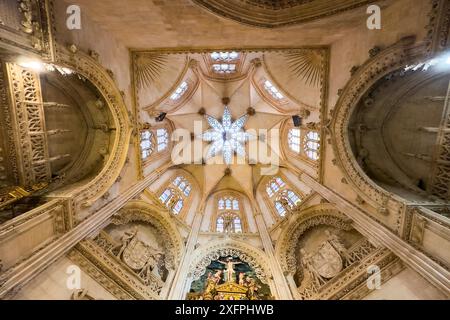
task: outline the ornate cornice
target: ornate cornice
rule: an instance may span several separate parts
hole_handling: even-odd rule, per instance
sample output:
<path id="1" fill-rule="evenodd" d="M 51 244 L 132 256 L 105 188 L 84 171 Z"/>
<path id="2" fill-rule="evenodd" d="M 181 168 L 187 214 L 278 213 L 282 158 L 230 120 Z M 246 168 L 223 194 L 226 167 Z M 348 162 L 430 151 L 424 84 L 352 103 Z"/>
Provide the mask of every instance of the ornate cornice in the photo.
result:
<path id="1" fill-rule="evenodd" d="M 304 23 L 320 19 L 362 6 L 374 1 L 362 0 L 356 0 L 352 1 L 342 0 L 331 1 L 327 0 L 313 0 L 276 1 L 240 0 L 192 0 L 199 6 L 221 17 L 227 18 L 243 24 L 265 28 L 272 28 L 289 25 Z"/>

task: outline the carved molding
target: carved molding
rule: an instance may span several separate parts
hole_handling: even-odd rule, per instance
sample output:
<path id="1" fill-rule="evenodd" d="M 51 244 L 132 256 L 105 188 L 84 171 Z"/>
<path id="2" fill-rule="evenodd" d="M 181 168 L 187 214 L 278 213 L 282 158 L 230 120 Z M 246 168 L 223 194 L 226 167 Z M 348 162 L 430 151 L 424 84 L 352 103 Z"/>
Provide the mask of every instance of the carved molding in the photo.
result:
<path id="1" fill-rule="evenodd" d="M 383 275 L 383 270 L 392 263 L 398 261 L 399 259 L 387 249 L 382 248 L 376 250 L 367 256 L 354 266 L 345 270 L 339 275 L 325 285 L 314 298 L 320 300 L 338 300 L 352 295 L 359 286 L 364 286 L 367 288 L 366 282 L 369 276 L 367 271 L 370 266 L 378 265 Z M 361 295 L 359 299 L 370 293 L 369 288 L 365 291 L 359 292 Z M 393 270 L 397 272 L 401 271 L 401 269 Z M 382 278 L 383 281 L 388 280 Z"/>
<path id="2" fill-rule="evenodd" d="M 315 20 L 356 8 L 371 2 L 367 0 L 339 1 L 317 0 L 304 1 L 304 0 L 277 1 L 257 0 L 194 0 L 195 4 L 221 17 L 230 19 L 247 25 L 265 28 L 272 28 L 303 23 Z"/>
<path id="3" fill-rule="evenodd" d="M 6 141 L 7 149 L 3 152 L 7 154 L 8 164 L 10 168 L 10 173 L 11 177 L 5 177 L 7 178 L 11 178 L 15 181 L 19 181 L 19 172 L 17 166 L 17 158 L 14 140 L 14 132 L 13 130 L 7 91 L 7 81 L 4 70 L 5 65 L 1 64 L 0 67 L 0 101 L 1 109 L 0 111 L 2 116 L 0 122 L 4 129 L 4 133 L 6 134 L 7 143 Z"/>
<path id="4" fill-rule="evenodd" d="M 122 288 L 119 286 L 112 280 L 103 273 L 99 268 L 76 249 L 72 249 L 67 255 L 70 260 L 78 266 L 91 277 L 96 280 L 99 284 L 119 300 L 132 300 L 134 297 L 128 293 Z"/>
<path id="5" fill-rule="evenodd" d="M 449 42 L 450 20 L 450 0 L 431 0 L 432 9 L 429 15 L 429 22 L 427 26 L 427 36 L 426 40 L 428 47 L 428 54 L 432 55 L 448 48 L 450 44 Z"/>
<path id="6" fill-rule="evenodd" d="M 48 182 L 51 178 L 51 169 L 49 159 L 48 141 L 45 132 L 46 132 L 45 117 L 43 107 L 43 100 L 41 92 L 41 87 L 39 75 L 32 71 L 23 68 L 15 64 L 7 63 L 6 68 L 8 73 L 10 100 L 10 109 L 12 118 L 11 125 L 14 129 L 15 154 L 18 161 L 17 166 L 20 167 L 19 174 L 21 185 L 30 186 L 39 182 Z"/>
<path id="7" fill-rule="evenodd" d="M 0 22 L 0 47 L 16 52 L 41 56 L 44 60 L 52 60 L 53 56 L 53 46 L 49 24 L 50 14 L 50 0 L 19 0 L 17 1 L 11 1 L 15 7 L 17 13 L 18 25 L 4 25 Z"/>

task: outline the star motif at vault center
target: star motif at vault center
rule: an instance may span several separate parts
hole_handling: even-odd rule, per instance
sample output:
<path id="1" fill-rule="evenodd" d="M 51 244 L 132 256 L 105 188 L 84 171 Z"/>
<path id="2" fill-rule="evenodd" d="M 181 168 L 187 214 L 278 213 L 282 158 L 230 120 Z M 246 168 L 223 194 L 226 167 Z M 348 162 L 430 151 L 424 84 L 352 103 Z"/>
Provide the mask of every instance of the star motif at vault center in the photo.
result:
<path id="1" fill-rule="evenodd" d="M 200 136 L 203 141 L 211 142 L 210 146 L 205 159 L 209 159 L 221 153 L 225 162 L 227 165 L 231 164 L 234 153 L 245 158 L 246 153 L 244 148 L 245 142 L 253 138 L 251 134 L 244 132 L 243 128 L 248 118 L 248 115 L 242 116 L 232 123 L 231 114 L 228 107 L 225 105 L 222 121 L 221 123 L 213 117 L 206 115 L 205 116 L 212 129 L 205 132 Z"/>

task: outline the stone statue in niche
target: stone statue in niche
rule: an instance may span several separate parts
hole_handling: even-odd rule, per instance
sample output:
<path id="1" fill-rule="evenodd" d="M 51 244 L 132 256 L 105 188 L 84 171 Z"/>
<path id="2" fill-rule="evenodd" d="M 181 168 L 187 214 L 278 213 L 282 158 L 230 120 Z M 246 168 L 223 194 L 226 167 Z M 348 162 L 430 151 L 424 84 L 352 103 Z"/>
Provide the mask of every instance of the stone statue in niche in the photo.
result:
<path id="1" fill-rule="evenodd" d="M 339 272 L 343 270 L 343 262 L 341 257 L 334 247 L 330 243 L 329 241 L 324 241 L 321 245 L 316 253 L 312 255 L 312 263 L 315 269 L 320 274 L 322 278 L 326 279 L 330 279 L 336 276 Z"/>

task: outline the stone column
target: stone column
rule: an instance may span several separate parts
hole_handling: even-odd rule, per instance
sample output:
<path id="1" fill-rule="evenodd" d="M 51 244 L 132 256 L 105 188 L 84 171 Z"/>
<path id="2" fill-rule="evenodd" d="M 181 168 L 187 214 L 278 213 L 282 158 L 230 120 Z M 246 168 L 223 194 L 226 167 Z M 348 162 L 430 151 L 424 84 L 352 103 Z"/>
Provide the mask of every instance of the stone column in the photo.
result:
<path id="1" fill-rule="evenodd" d="M 271 265 L 271 269 L 273 273 L 273 281 L 277 292 L 272 294 L 275 294 L 278 299 L 283 300 L 292 300 L 293 298 L 288 286 L 287 282 L 284 276 L 280 265 L 276 259 L 272 241 L 269 234 L 263 217 L 258 209 L 255 218 L 256 224 L 262 241 L 265 252 L 269 259 Z"/>
<path id="2" fill-rule="evenodd" d="M 182 256 L 181 261 L 174 279 L 171 289 L 169 293 L 168 299 L 173 300 L 184 300 L 187 293 L 189 289 L 188 276 L 189 268 L 193 251 L 195 250 L 195 246 L 197 242 L 198 236 L 200 229 L 203 216 L 203 212 L 197 212 L 194 218 L 189 236 L 188 237 L 184 253 Z"/>
<path id="3" fill-rule="evenodd" d="M 297 300 L 301 300 L 299 294 L 298 295 L 298 290 L 297 286 L 295 282 L 292 274 L 288 274 L 286 277 L 286 279 L 288 283 L 290 289 L 294 299 Z"/>
<path id="4" fill-rule="evenodd" d="M 173 280 L 177 271 L 170 269 L 167 276 L 165 284 L 160 293 L 161 300 L 162 299 L 167 299 L 169 292 L 172 286 Z"/>

